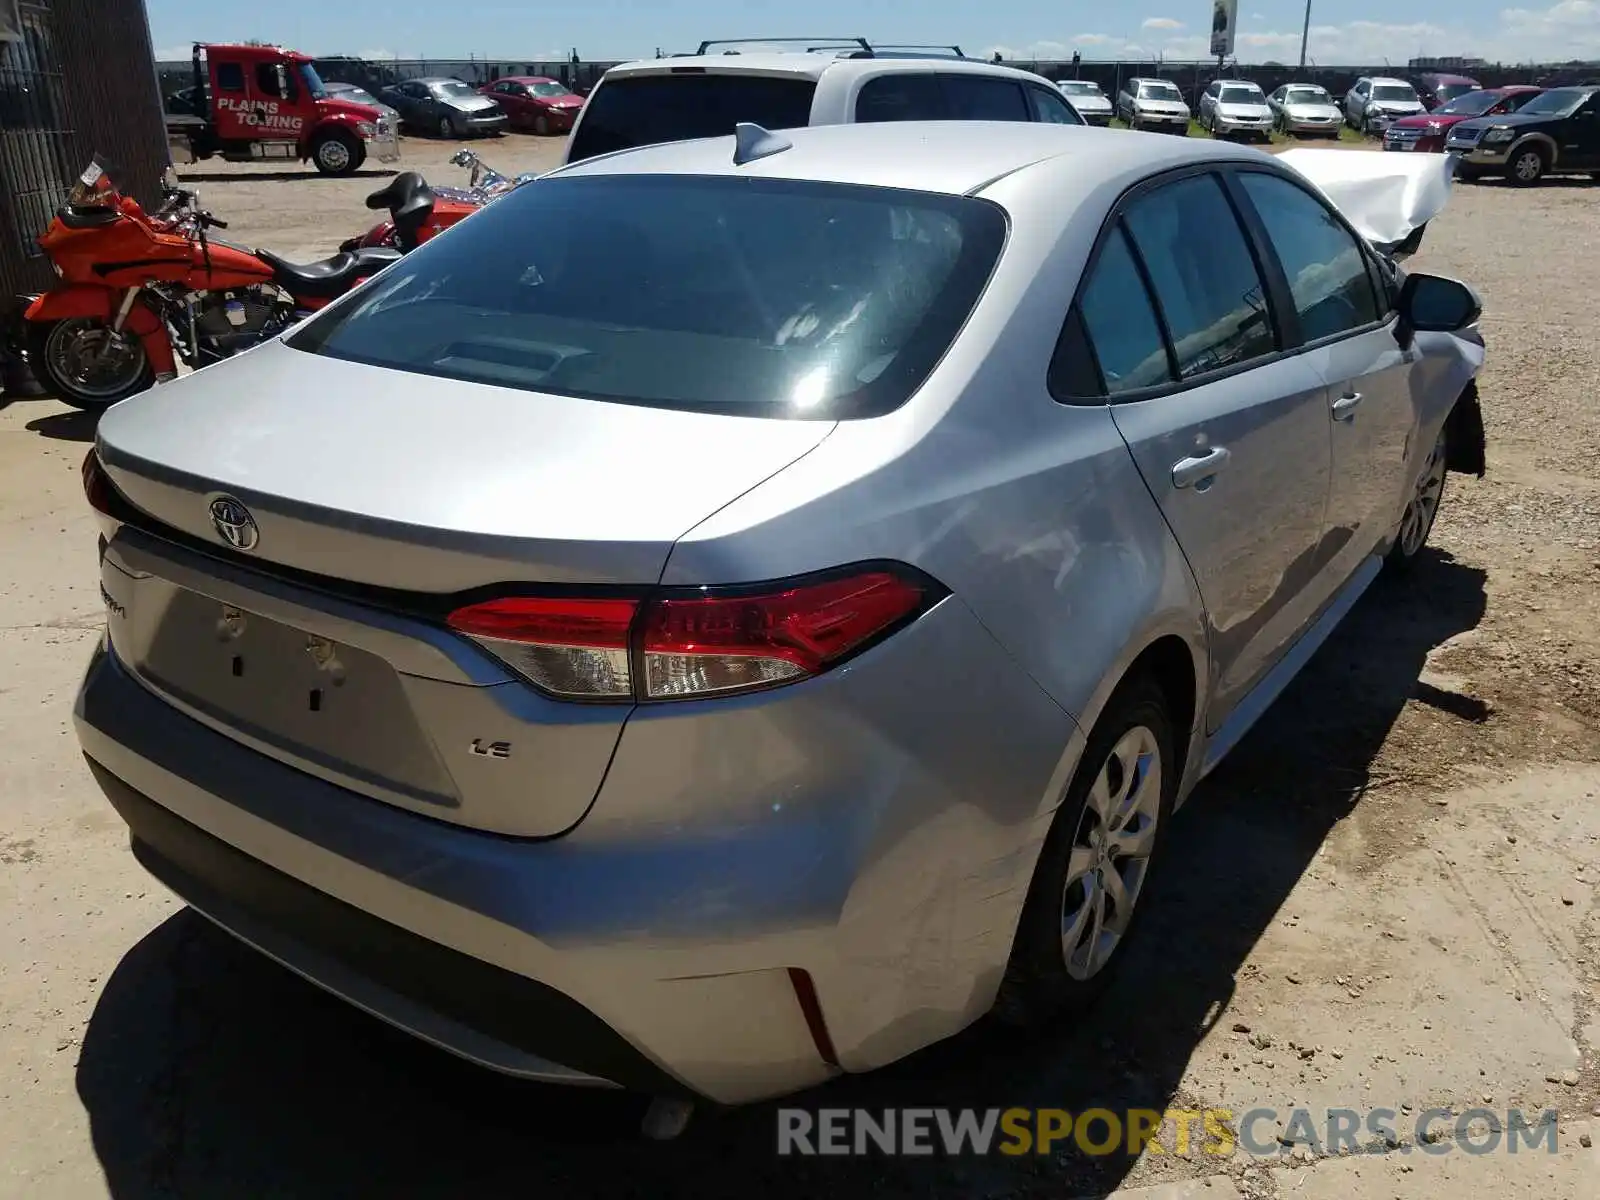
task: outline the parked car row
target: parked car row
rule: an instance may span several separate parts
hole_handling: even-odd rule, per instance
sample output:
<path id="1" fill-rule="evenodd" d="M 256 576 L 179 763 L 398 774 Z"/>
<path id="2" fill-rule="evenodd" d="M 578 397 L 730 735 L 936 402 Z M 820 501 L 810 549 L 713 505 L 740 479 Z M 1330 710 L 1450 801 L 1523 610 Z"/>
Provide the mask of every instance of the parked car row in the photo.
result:
<path id="1" fill-rule="evenodd" d="M 429 77 L 407 80 L 382 88 L 376 97 L 356 84 L 332 81 L 325 85 L 330 95 L 377 109 L 406 131 L 451 139 L 500 134 L 509 129 L 526 130 L 543 136 L 569 133 L 585 101 L 557 80 L 535 76 L 505 77 L 479 88 L 454 77 Z"/>

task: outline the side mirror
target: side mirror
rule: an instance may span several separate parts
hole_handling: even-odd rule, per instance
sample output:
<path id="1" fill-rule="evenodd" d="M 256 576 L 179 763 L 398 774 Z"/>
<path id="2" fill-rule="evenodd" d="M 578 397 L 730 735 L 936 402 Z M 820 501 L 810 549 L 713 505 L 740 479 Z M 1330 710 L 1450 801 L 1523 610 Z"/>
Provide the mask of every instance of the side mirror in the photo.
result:
<path id="1" fill-rule="evenodd" d="M 1401 324 L 1397 333 L 1403 346 L 1409 346 L 1415 332 L 1460 332 L 1478 321 L 1482 312 L 1481 301 L 1473 289 L 1459 281 L 1439 276 L 1418 273 L 1407 275 L 1396 304 Z"/>

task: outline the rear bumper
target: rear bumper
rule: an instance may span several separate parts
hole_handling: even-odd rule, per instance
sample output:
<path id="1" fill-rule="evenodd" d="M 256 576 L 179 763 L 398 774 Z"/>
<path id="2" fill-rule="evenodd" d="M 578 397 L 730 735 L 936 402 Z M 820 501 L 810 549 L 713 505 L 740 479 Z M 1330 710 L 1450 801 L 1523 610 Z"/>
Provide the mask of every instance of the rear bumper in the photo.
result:
<path id="1" fill-rule="evenodd" d="M 78 737 L 100 785 L 129 826 L 136 854 L 153 875 L 220 925 L 324 988 L 434 1044 L 499 1071 L 540 1080 L 698 1094 L 729 1104 L 797 1091 L 839 1072 L 872 1069 L 963 1028 L 991 1005 L 1053 803 L 1082 746 L 1074 724 L 1003 654 L 964 608 L 949 601 L 878 650 L 894 652 L 890 670 L 871 670 L 869 656 L 774 703 L 775 693 L 706 705 L 665 706 L 633 717 L 590 816 L 564 837 L 531 841 L 448 824 L 354 793 L 252 749 L 181 712 L 141 684 L 106 647 L 94 653 L 74 710 Z M 817 1038 L 790 973 L 811 977 L 827 1035 Z M 981 697 L 984 721 L 939 697 L 933 678 Z M 927 706 L 882 710 L 901 691 L 931 697 Z"/>

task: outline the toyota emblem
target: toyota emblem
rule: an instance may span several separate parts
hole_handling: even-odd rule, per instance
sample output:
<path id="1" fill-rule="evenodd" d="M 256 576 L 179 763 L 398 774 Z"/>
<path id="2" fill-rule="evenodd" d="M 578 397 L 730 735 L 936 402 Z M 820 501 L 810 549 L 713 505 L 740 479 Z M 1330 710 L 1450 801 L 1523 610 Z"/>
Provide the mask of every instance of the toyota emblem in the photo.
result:
<path id="1" fill-rule="evenodd" d="M 214 498 L 209 507 L 212 522 L 220 538 L 233 548 L 243 551 L 252 551 L 259 542 L 259 530 L 249 510 L 237 499 L 225 495 Z"/>

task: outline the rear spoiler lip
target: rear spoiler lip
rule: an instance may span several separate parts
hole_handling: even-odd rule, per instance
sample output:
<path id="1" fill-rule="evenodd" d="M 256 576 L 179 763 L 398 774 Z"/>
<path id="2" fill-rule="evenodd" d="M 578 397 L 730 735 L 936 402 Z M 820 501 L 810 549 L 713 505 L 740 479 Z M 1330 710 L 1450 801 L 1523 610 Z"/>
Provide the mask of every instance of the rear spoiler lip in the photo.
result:
<path id="1" fill-rule="evenodd" d="M 1455 159 L 1440 154 L 1402 154 L 1380 151 L 1305 149 L 1295 148 L 1278 155 L 1278 160 L 1312 183 L 1376 249 L 1399 260 L 1418 250 L 1428 223 L 1445 207 L 1454 181 Z"/>

